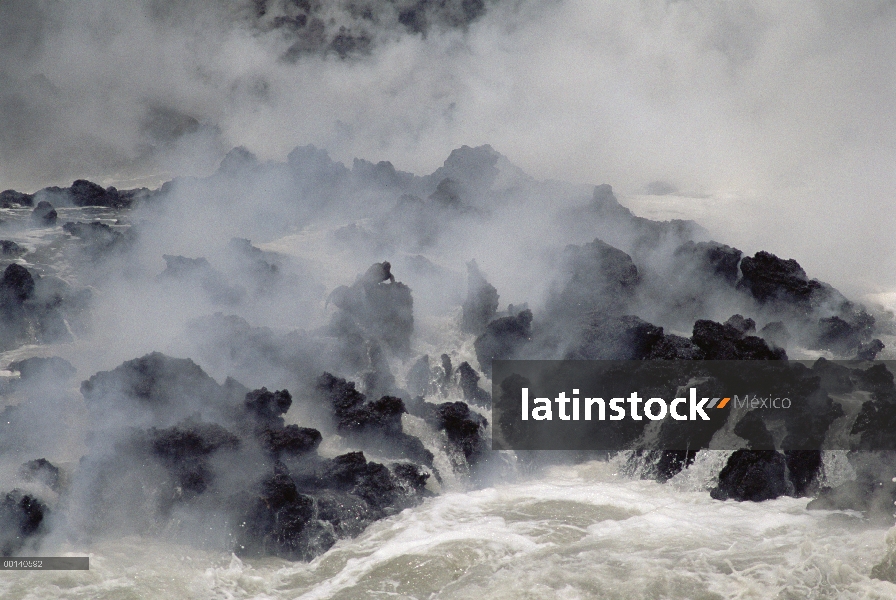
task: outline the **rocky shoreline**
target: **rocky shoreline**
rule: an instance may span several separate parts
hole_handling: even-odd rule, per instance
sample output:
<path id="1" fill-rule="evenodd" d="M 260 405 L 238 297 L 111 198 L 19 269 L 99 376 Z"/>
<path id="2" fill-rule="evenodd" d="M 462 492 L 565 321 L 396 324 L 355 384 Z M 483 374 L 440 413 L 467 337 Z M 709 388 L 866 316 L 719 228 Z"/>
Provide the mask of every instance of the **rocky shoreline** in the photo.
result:
<path id="1" fill-rule="evenodd" d="M 75 367 L 64 359 L 35 357 L 9 364 L 0 421 L 0 458 L 20 466 L 0 494 L 0 556 L 32 551 L 53 527 L 87 536 L 118 529 L 153 530 L 174 522 L 217 527 L 212 536 L 241 556 L 271 555 L 308 561 L 373 522 L 419 504 L 450 475 L 477 486 L 502 466 L 490 449 L 490 391 L 484 388 L 494 359 L 651 360 L 785 360 L 796 351 L 861 362 L 847 369 L 821 357 L 793 384 L 795 393 L 814 400 L 789 416 L 787 435 L 823 437 L 846 414 L 838 401 L 820 392 L 819 381 L 836 381 L 840 392 L 866 394 L 850 426 L 857 441 L 850 456 L 857 478 L 834 488 L 819 486 L 822 451 L 785 451 L 768 447 L 769 431 L 746 415 L 732 427 L 745 444 L 729 457 L 710 493 L 717 500 L 761 501 L 782 496 L 812 497 L 809 508 L 864 511 L 870 518 L 891 519 L 896 495 L 896 465 L 887 441 L 896 423 L 896 388 L 891 370 L 874 362 L 896 330 L 892 314 L 870 311 L 804 271 L 797 262 L 761 250 L 752 256 L 708 238 L 697 224 L 687 221 L 658 222 L 636 217 L 618 202 L 609 185 L 596 186 L 588 199 L 544 215 L 544 229 L 570 232 L 570 244 L 547 247 L 532 270 L 543 274 L 545 294 L 501 307 L 501 294 L 474 257 L 453 249 L 466 267 L 465 295 L 457 295 L 457 274 L 427 256 L 481 231 L 555 188 L 529 179 L 488 146 L 455 150 L 440 170 L 424 178 L 396 171 L 391 164 L 357 161 L 350 170 L 313 147 L 297 148 L 286 163 L 262 163 L 243 149 L 234 150 L 209 179 L 173 180 L 158 190 L 119 190 L 78 179 L 68 188 L 48 188 L 29 194 L 8 190 L 0 193 L 0 207 L 32 210 L 26 221 L 0 225 L 0 232 L 53 228 L 83 277 L 66 279 L 40 273 L 26 262 L 32 251 L 13 240 L 0 241 L 5 265 L 0 283 L 0 347 L 7 351 L 38 343 L 51 354 L 54 345 L 90 335 L 96 295 L 110 294 L 102 280 L 118 278 L 141 251 L 166 265 L 142 278 L 146 285 L 213 309 L 183 324 L 197 361 L 153 352 L 91 375 L 77 387 Z M 153 219 L 185 197 L 214 197 L 221 212 L 262 184 L 292 193 L 291 202 L 262 203 L 249 211 L 302 226 L 323 222 L 333 248 L 367 257 L 371 252 L 391 260 L 370 261 L 332 288 L 314 280 L 311 268 L 234 236 L 206 256 L 171 254 L 151 244 Z M 31 431 L 37 397 L 84 404 L 90 428 L 81 462 L 67 470 L 52 463 Z M 448 346 L 430 355 L 418 351 L 421 303 L 426 316 L 439 311 L 440 301 L 456 308 L 453 326 L 469 352 Z M 703 447 L 633 454 L 632 471 L 665 482 L 687 468 L 716 432 L 709 430 Z M 253 306 L 322 306 L 327 321 L 320 327 L 277 329 L 252 320 Z M 141 217 L 132 225 L 62 220 L 56 209 L 98 207 Z M 220 384 L 199 365 L 214 363 L 233 375 Z M 519 456 L 527 464 L 548 464 L 558 456 L 549 454 Z"/>

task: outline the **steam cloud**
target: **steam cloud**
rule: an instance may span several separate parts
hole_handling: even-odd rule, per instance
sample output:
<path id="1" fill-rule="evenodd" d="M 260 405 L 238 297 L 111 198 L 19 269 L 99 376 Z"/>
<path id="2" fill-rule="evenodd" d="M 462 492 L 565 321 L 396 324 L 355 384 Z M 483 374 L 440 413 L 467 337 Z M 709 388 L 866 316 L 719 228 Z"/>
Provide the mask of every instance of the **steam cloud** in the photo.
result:
<path id="1" fill-rule="evenodd" d="M 242 144 L 263 158 L 281 159 L 297 143 L 315 143 L 346 163 L 358 155 L 376 161 L 386 158 L 405 171 L 431 172 L 453 147 L 490 143 L 535 177 L 610 183 L 625 197 L 635 196 L 659 216 L 699 217 L 717 237 L 751 252 L 767 247 L 796 258 L 811 271 L 849 290 L 884 292 L 892 288 L 894 268 L 891 238 L 894 142 L 893 65 L 894 7 L 886 1 L 847 6 L 821 1 L 788 10 L 775 3 L 650 2 L 631 5 L 585 2 L 164 2 L 132 0 L 114 4 L 9 1 L 0 6 L 0 124 L 0 188 L 30 189 L 85 177 L 126 187 L 145 182 L 155 185 L 176 175 L 211 173 L 226 150 Z M 676 189 L 679 195 L 639 196 Z"/>

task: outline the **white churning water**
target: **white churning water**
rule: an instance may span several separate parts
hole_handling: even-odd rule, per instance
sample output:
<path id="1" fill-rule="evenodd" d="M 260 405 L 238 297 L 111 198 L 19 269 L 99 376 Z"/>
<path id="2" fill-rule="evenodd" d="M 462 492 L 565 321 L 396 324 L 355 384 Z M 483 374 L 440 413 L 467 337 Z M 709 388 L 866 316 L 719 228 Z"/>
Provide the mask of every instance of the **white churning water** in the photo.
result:
<path id="1" fill-rule="evenodd" d="M 91 547 L 90 572 L 6 572 L 0 580 L 0 597 L 5 599 L 268 598 L 335 599 L 372 598 L 656 598 L 709 599 L 896 598 L 896 585 L 870 578 L 870 570 L 884 555 L 886 529 L 868 524 L 855 513 L 805 510 L 808 499 L 785 498 L 759 503 L 713 501 L 704 490 L 690 490 L 682 482 L 667 484 L 621 478 L 612 462 L 550 468 L 533 480 L 468 492 L 450 492 L 427 500 L 424 504 L 372 525 L 356 539 L 344 540 L 310 563 L 292 563 L 278 559 L 246 560 L 162 541 L 128 538 Z"/>

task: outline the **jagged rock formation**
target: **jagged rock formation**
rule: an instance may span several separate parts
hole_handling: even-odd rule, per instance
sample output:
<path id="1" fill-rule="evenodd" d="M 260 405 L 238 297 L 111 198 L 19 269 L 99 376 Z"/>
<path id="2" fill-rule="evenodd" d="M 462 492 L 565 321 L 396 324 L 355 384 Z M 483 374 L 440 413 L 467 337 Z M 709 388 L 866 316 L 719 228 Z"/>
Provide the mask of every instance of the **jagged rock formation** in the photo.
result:
<path id="1" fill-rule="evenodd" d="M 381 37 L 402 33 L 410 35 L 424 35 L 431 30 L 465 28 L 487 11 L 488 0 L 449 0 L 433 4 L 422 0 L 401 0 L 397 2 L 384 2 L 377 0 L 365 0 L 361 2 L 337 2 L 327 5 L 310 2 L 288 2 L 281 0 L 260 0 L 252 4 L 250 20 L 261 32 L 275 32 L 291 42 L 282 59 L 288 61 L 297 61 L 307 54 L 334 54 L 343 59 L 371 52 Z"/>
<path id="2" fill-rule="evenodd" d="M 429 467 L 433 466 L 433 454 L 425 449 L 419 439 L 404 433 L 401 421 L 402 414 L 408 412 L 403 401 L 399 398 L 386 396 L 374 401 L 368 401 L 365 395 L 357 391 L 354 384 L 325 372 L 318 380 L 317 387 L 323 401 L 330 405 L 336 429 L 340 434 L 349 436 L 387 456 L 412 460 Z"/>
<path id="3" fill-rule="evenodd" d="M 706 320 L 699 320 L 695 323 L 692 340 L 694 344 L 703 351 L 704 358 L 714 360 L 783 360 L 787 358 L 785 351 L 779 348 L 770 348 L 764 340 L 756 336 L 745 335 L 745 331 L 749 329 L 744 322 L 735 320 L 740 327 L 733 325 L 730 320 L 725 325 Z"/>
<path id="4" fill-rule="evenodd" d="M 488 375 L 491 373 L 491 361 L 510 359 L 517 357 L 518 353 L 532 338 L 532 323 L 533 315 L 531 311 L 526 309 L 513 316 L 499 318 L 489 323 L 485 330 L 476 340 L 474 345 L 478 362 L 482 371 Z"/>
<path id="5" fill-rule="evenodd" d="M 56 206 L 65 206 L 84 207 L 91 206 L 121 209 L 130 207 L 137 201 L 151 197 L 151 193 L 145 188 L 120 191 L 113 187 L 103 188 L 97 184 L 86 180 L 80 179 L 75 181 L 69 188 L 62 188 L 55 186 L 42 189 L 33 195 L 33 200 L 46 201 Z"/>
<path id="6" fill-rule="evenodd" d="M 367 461 L 362 452 L 350 452 L 329 460 L 316 454 L 323 437 L 318 429 L 285 423 L 284 417 L 294 402 L 288 390 L 247 389 L 231 379 L 221 386 L 188 359 L 176 359 L 155 353 L 125 363 L 111 371 L 98 373 L 82 384 L 82 391 L 98 422 L 117 423 L 116 407 L 135 415 L 134 409 L 144 409 L 142 417 L 131 418 L 132 427 L 109 431 L 106 435 L 117 440 L 114 453 L 88 457 L 91 471 L 96 473 L 95 492 L 114 505 L 114 497 L 100 491 L 130 476 L 126 466 L 135 459 L 143 463 L 141 493 L 156 499 L 157 513 L 150 518 L 166 520 L 177 506 L 180 511 L 212 506 L 236 525 L 234 550 L 241 556 L 272 554 L 291 559 L 309 560 L 328 549 L 339 538 L 359 534 L 368 524 L 421 501 L 434 459 L 418 439 L 402 432 L 401 415 L 406 412 L 401 398 L 385 397 L 371 403 L 349 382 L 326 373 L 318 381 L 319 400 L 328 403 L 335 430 L 347 439 L 396 456 L 395 447 L 402 462 L 387 465 Z M 477 449 L 468 436 L 458 443 L 472 453 Z M 99 519 L 105 514 L 103 506 L 96 506 Z"/>
<path id="7" fill-rule="evenodd" d="M 27 250 L 15 242 L 10 240 L 0 240 L 0 256 L 8 258 L 16 258 L 26 254 Z"/>
<path id="8" fill-rule="evenodd" d="M 489 423 L 479 412 L 491 406 L 492 360 L 512 358 L 645 361 L 644 375 L 686 362 L 687 377 L 703 377 L 703 360 L 757 360 L 781 363 L 806 348 L 844 357 L 871 360 L 884 350 L 880 325 L 870 313 L 804 272 L 798 263 L 762 251 L 753 256 L 712 240 L 694 222 L 641 220 L 620 204 L 609 185 L 574 192 L 578 206 L 544 218 L 545 231 L 556 225 L 571 236 L 518 258 L 527 283 L 543 279 L 549 289 L 499 313 L 499 295 L 472 260 L 467 263 L 466 299 L 458 270 L 471 255 L 448 254 L 457 248 L 483 250 L 473 235 L 531 208 L 526 203 L 562 186 L 531 180 L 490 147 L 456 149 L 438 170 L 424 178 L 399 171 L 390 163 L 357 160 L 348 168 L 308 145 L 290 153 L 286 163 L 264 162 L 243 147 L 231 151 L 211 178 L 181 178 L 155 191 L 121 191 L 78 179 L 70 188 L 46 188 L 34 194 L 0 192 L 0 206 L 35 210 L 10 211 L 28 227 L 53 224 L 53 208 L 90 206 L 87 221 L 150 199 L 214 198 L 215 206 L 245 208 L 271 228 L 240 233 L 267 242 L 284 232 L 312 232 L 324 224 L 325 252 L 354 253 L 368 264 L 388 255 L 425 305 L 429 299 L 414 276 L 426 270 L 449 311 L 422 312 L 423 335 L 461 317 L 462 336 L 453 331 L 438 340 L 446 355 L 415 356 L 415 336 L 414 299 L 409 286 L 395 279 L 392 262 L 378 262 L 329 296 L 306 281 L 287 256 L 269 252 L 230 232 L 202 251 L 210 260 L 165 254 L 166 270 L 151 284 L 182 298 L 203 298 L 236 314 L 209 314 L 187 324 L 184 344 L 210 373 L 233 374 L 255 390 L 229 379 L 220 385 L 193 361 L 152 353 L 91 377 L 80 386 L 95 430 L 76 476 L 96 478 L 68 488 L 68 473 L 37 457 L 54 453 L 16 450 L 27 405 L 5 407 L 0 414 L 0 450 L 20 452 L 14 465 L 27 460 L 17 476 L 34 488 L 91 495 L 75 499 L 97 508 L 95 533 L 123 506 L 123 527 L 158 531 L 173 516 L 213 515 L 234 526 L 235 551 L 242 556 L 274 555 L 306 561 L 377 520 L 420 502 L 440 478 L 433 453 L 445 452 L 457 473 L 475 478 L 489 460 Z M 817 495 L 811 506 L 887 513 L 896 495 L 892 485 L 896 392 L 888 370 L 818 363 L 781 382 L 794 407 L 768 427 L 755 409 L 737 413 L 737 422 L 715 419 L 684 434 L 672 424 L 626 423 L 619 434 L 634 450 L 641 473 L 665 482 L 683 471 L 720 434 L 740 446 L 719 475 L 713 498 L 758 501 L 785 495 Z M 85 300 L 62 282 L 17 264 L 40 256 L 7 239 L 0 250 L 9 263 L 0 279 L 0 349 L 65 338 Z M 129 258 L 145 251 L 153 230 L 110 219 L 33 232 L 79 248 L 90 258 Z M 315 43 L 289 52 L 332 51 L 344 57 L 363 50 L 364 36 L 326 21 L 321 35 L 318 8 L 257 3 L 272 29 L 293 28 Z M 822 454 L 812 449 L 855 413 L 842 436 L 857 450 L 877 453 L 863 462 L 854 456 L 857 481 L 818 491 Z M 41 534 L 45 501 L 14 491 L 0 503 L 0 519 L 15 536 L 0 539 L 0 550 L 18 551 Z M 7 365 L 21 376 L 1 385 L 0 393 L 42 394 L 66 387 L 75 369 L 60 359 L 30 358 Z M 460 4 L 399 2 L 373 8 L 411 30 L 423 31 Z M 302 309 L 270 316 L 306 288 L 318 320 L 303 321 Z M 861 404 L 844 411 L 838 394 L 866 394 Z M 701 392 L 719 396 L 732 392 L 709 380 Z M 324 266 L 321 282 L 340 272 Z M 472 338 L 477 361 L 466 363 Z"/>
<path id="9" fill-rule="evenodd" d="M 396 282 L 389 262 L 375 264 L 362 275 L 350 286 L 341 286 L 332 292 L 329 299 L 340 311 L 334 317 L 331 328 L 338 337 L 350 336 L 382 343 L 397 355 L 404 357 L 410 353 L 411 337 L 413 330 L 413 301 L 410 288 L 400 282 Z"/>
<path id="10" fill-rule="evenodd" d="M 32 212 L 31 219 L 37 226 L 51 227 L 56 225 L 58 215 L 52 204 L 46 201 L 40 201 Z"/>
<path id="11" fill-rule="evenodd" d="M 729 246 L 712 241 L 708 242 L 694 242 L 689 240 L 675 250 L 674 256 L 683 266 L 687 265 L 700 271 L 720 278 L 730 285 L 734 285 L 739 277 L 739 266 L 743 252 Z"/>
<path id="12" fill-rule="evenodd" d="M 66 318 L 75 319 L 78 313 L 84 309 L 89 297 L 88 292 L 76 292 L 61 280 L 53 277 L 41 277 L 33 274 L 26 268 L 14 263 L 7 266 L 0 278 L 0 322 L 3 326 L 0 330 L 0 348 L 9 349 L 24 343 L 49 343 L 71 339 L 69 328 L 66 324 Z"/>
<path id="13" fill-rule="evenodd" d="M 628 254 L 596 238 L 593 242 L 580 246 L 569 245 L 564 252 L 563 269 L 566 276 L 560 283 L 560 291 L 550 303 L 548 309 L 559 319 L 575 321 L 592 312 L 599 311 L 611 314 L 618 314 L 626 309 L 632 298 L 636 287 L 640 281 L 638 269 Z"/>
<path id="14" fill-rule="evenodd" d="M 136 236 L 132 227 L 123 233 L 104 223 L 96 221 L 91 223 L 73 222 L 68 222 L 63 225 L 63 230 L 76 238 L 80 239 L 87 254 L 94 259 L 106 257 L 112 252 L 125 252 L 133 246 Z"/>
<path id="15" fill-rule="evenodd" d="M 15 489 L 2 496 L 0 500 L 0 556 L 11 556 L 20 552 L 46 533 L 45 520 L 49 513 L 48 509 L 45 504 L 33 496 Z"/>
<path id="16" fill-rule="evenodd" d="M 786 462 L 783 454 L 772 450 L 737 450 L 729 459 L 727 464 L 720 473 L 718 486 L 710 491 L 711 497 L 718 500 L 762 501 L 776 498 L 787 493 Z"/>

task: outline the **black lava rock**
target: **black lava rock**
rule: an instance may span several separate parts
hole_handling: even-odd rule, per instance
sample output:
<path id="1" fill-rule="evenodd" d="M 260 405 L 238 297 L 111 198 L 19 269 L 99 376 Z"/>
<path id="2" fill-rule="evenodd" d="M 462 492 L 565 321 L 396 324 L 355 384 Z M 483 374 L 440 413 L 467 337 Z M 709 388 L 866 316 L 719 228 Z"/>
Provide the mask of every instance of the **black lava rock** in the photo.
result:
<path id="1" fill-rule="evenodd" d="M 794 259 L 784 260 L 768 252 L 760 251 L 752 257 L 744 257 L 739 265 L 743 276 L 738 285 L 749 292 L 760 303 L 780 302 L 806 305 L 830 295 L 827 289 L 819 280 L 809 280 L 805 272 Z"/>
<path id="2" fill-rule="evenodd" d="M 157 352 L 127 361 L 110 371 L 98 372 L 82 383 L 80 389 L 89 407 L 96 410 L 125 410 L 141 409 L 152 412 L 156 421 L 168 426 L 174 425 L 198 413 L 207 420 L 214 421 L 232 417 L 240 409 L 241 399 L 235 398 L 191 360 L 173 358 Z"/>
<path id="3" fill-rule="evenodd" d="M 616 314 L 622 313 L 631 300 L 635 290 L 641 279 L 637 268 L 628 254 L 596 238 L 593 242 L 580 246 L 569 245 L 564 251 L 563 264 L 563 272 L 568 275 L 562 282 L 562 288 L 549 302 L 548 312 L 563 320 L 576 320 L 595 311 Z"/>
<path id="4" fill-rule="evenodd" d="M 697 320 L 694 326 L 692 340 L 704 353 L 707 360 L 786 360 L 786 352 L 779 348 L 769 348 L 765 341 L 755 336 L 744 336 L 742 331 L 728 323 L 724 325 L 708 320 Z"/>
<path id="5" fill-rule="evenodd" d="M 726 465 L 719 474 L 717 487 L 712 489 L 710 493 L 711 497 L 718 500 L 761 501 L 773 499 L 787 494 L 789 489 L 786 473 L 786 459 L 782 454 L 773 450 L 748 450 L 743 449 L 733 452 Z"/>
<path id="6" fill-rule="evenodd" d="M 463 454 L 471 465 L 485 448 L 485 441 L 482 433 L 487 425 L 487 420 L 471 410 L 468 405 L 462 402 L 442 403 L 436 407 L 436 416 L 439 429 L 444 430 L 450 442 Z"/>
<path id="7" fill-rule="evenodd" d="M 0 556 L 12 556 L 24 548 L 31 540 L 40 536 L 44 533 L 44 522 L 49 513 L 48 509 L 41 501 L 34 497 L 23 493 L 19 490 L 13 490 L 0 498 Z"/>
<path id="8" fill-rule="evenodd" d="M 708 242 L 699 242 L 687 241 L 675 251 L 674 255 L 677 259 L 686 261 L 691 264 L 699 265 L 701 271 L 711 273 L 725 281 L 730 285 L 734 285 L 739 275 L 738 266 L 741 260 L 742 252 L 735 248 L 712 241 Z"/>
<path id="9" fill-rule="evenodd" d="M 310 560 L 330 548 L 336 541 L 336 536 L 315 518 L 315 502 L 312 497 L 299 492 L 287 470 L 280 468 L 263 482 L 257 499 L 239 527 L 236 551 L 239 556 L 253 556 L 274 555 L 293 560 Z"/>
<path id="10" fill-rule="evenodd" d="M 322 441 L 322 435 L 315 429 L 291 425 L 280 428 L 266 428 L 261 430 L 258 435 L 263 448 L 277 459 L 283 454 L 297 456 L 315 451 Z"/>
<path id="11" fill-rule="evenodd" d="M 33 206 L 34 200 L 34 194 L 27 194 L 13 190 L 6 190 L 0 193 L 0 208 L 10 208 L 29 207 Z"/>
<path id="12" fill-rule="evenodd" d="M 498 359 L 509 359 L 514 358 L 518 351 L 532 339 L 532 312 L 526 309 L 513 316 L 499 318 L 489 323 L 484 332 L 473 342 L 480 368 L 485 374 L 490 375 L 491 371 L 491 361 Z"/>
<path id="13" fill-rule="evenodd" d="M 33 295 L 35 288 L 35 281 L 31 274 L 26 268 L 14 263 L 6 268 L 0 281 L 0 308 L 3 308 L 20 306 Z"/>
<path id="14" fill-rule="evenodd" d="M 460 379 L 460 385 L 465 401 L 488 409 L 491 405 L 491 395 L 487 392 L 479 387 L 478 383 L 480 379 L 479 374 L 470 366 L 468 362 L 464 361 L 457 369 Z M 450 361 L 448 367 L 450 371 Z"/>
<path id="15" fill-rule="evenodd" d="M 384 396 L 377 400 L 368 402 L 365 395 L 356 390 L 354 383 L 325 372 L 317 381 L 317 390 L 325 402 L 331 409 L 336 428 L 341 433 L 388 456 L 393 456 L 416 461 L 431 467 L 434 457 L 417 438 L 404 433 L 402 426 L 402 415 L 407 412 L 404 402 L 398 397 Z"/>
<path id="16" fill-rule="evenodd" d="M 413 301 L 410 289 L 405 284 L 395 281 L 388 262 L 373 264 L 351 287 L 341 286 L 332 292 L 329 299 L 340 309 L 340 314 L 335 317 L 330 327 L 337 336 L 345 337 L 353 331 L 360 332 L 362 338 L 382 342 L 398 356 L 409 357 L 411 336 L 413 332 Z M 349 340 L 350 344 L 355 344 L 354 340 Z"/>
<path id="17" fill-rule="evenodd" d="M 282 415 L 286 413 L 292 404 L 292 398 L 290 394 L 287 390 L 283 390 L 272 392 L 263 387 L 261 389 L 255 390 L 246 394 L 244 405 L 246 409 L 253 417 L 262 422 L 272 422 L 277 424 L 282 427 L 283 423 Z"/>
<path id="18" fill-rule="evenodd" d="M 27 250 L 11 240 L 0 240 L 0 255 L 11 258 L 16 258 L 25 254 Z"/>
<path id="19" fill-rule="evenodd" d="M 84 243 L 86 250 L 91 257 L 96 258 L 107 255 L 111 252 L 117 252 L 126 250 L 131 247 L 134 240 L 134 235 L 130 229 L 123 233 L 102 222 L 96 221 L 91 223 L 75 222 L 68 222 L 63 225 L 63 230 L 74 237 L 78 238 Z"/>
<path id="20" fill-rule="evenodd" d="M 655 356 L 652 351 L 664 338 L 663 328 L 655 326 L 635 316 L 613 316 L 602 313 L 596 313 L 591 315 L 586 326 L 579 335 L 577 346 L 564 357 L 569 360 L 639 360 Z M 666 351 L 659 349 L 658 353 Z"/>
<path id="21" fill-rule="evenodd" d="M 110 187 L 105 189 L 95 183 L 85 180 L 76 180 L 69 189 L 69 194 L 72 204 L 77 207 L 96 206 L 115 208 L 125 208 L 131 205 L 132 201 L 131 195 L 124 193 L 120 193 L 115 187 Z"/>
<path id="22" fill-rule="evenodd" d="M 58 215 L 52 204 L 46 201 L 40 201 L 33 211 L 32 210 L 31 218 L 34 223 L 40 226 L 55 226 Z"/>

